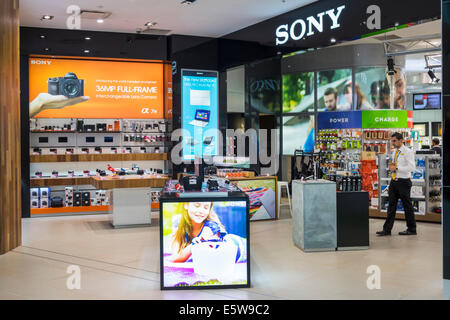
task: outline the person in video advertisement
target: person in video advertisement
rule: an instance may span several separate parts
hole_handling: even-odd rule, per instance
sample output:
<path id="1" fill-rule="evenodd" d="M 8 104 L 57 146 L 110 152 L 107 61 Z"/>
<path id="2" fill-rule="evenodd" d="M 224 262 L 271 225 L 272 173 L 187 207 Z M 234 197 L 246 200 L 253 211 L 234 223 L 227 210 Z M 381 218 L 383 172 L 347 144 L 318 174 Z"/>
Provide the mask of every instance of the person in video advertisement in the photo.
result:
<path id="1" fill-rule="evenodd" d="M 356 103 L 356 110 L 368 110 L 373 109 L 373 108 L 361 90 L 359 85 L 355 82 L 356 98 L 357 98 Z M 344 97 L 345 97 L 348 104 L 350 107 L 352 104 L 353 98 L 352 87 L 352 83 L 353 82 L 349 81 L 345 84 L 343 91 Z"/>
<path id="2" fill-rule="evenodd" d="M 370 92 L 372 103 L 375 109 L 390 109 L 390 90 L 388 81 L 386 80 L 383 81 L 379 80 L 380 81 L 376 81 L 371 84 L 371 90 Z"/>
<path id="3" fill-rule="evenodd" d="M 236 262 L 244 262 L 246 259 L 246 240 L 234 234 L 228 234 L 214 210 L 212 202 L 189 202 L 184 204 L 184 209 L 181 215 L 176 215 L 173 224 L 174 228 L 172 246 L 172 262 L 187 262 L 191 260 L 192 251 L 191 253 L 192 246 L 202 242 L 228 242 L 237 246 L 237 251 Z"/>
<path id="4" fill-rule="evenodd" d="M 392 79 L 393 83 L 392 85 L 391 82 L 391 77 L 387 75 L 388 82 L 390 83 L 390 87 L 393 88 L 394 92 L 394 104 L 393 108 L 396 109 L 405 109 L 406 105 L 406 80 L 405 75 L 401 69 L 399 68 L 395 68 L 395 72 Z"/>
<path id="5" fill-rule="evenodd" d="M 391 155 L 391 159 L 389 163 L 389 169 L 392 174 L 389 188 L 387 217 L 382 230 L 377 232 L 377 236 L 389 236 L 393 227 L 395 219 L 398 201 L 400 199 L 404 207 L 407 226 L 407 230 L 399 233 L 401 235 L 416 235 L 416 224 L 413 206 L 411 200 L 410 195 L 412 183 L 411 180 L 411 172 L 415 170 L 415 163 L 414 152 L 408 148 L 403 143 L 403 135 L 397 132 L 391 135 L 391 143 L 394 148 L 394 150 Z"/>
<path id="6" fill-rule="evenodd" d="M 337 107 L 338 93 L 336 89 L 334 88 L 328 88 L 325 92 L 323 97 L 324 101 L 325 108 L 324 111 L 337 111 Z"/>

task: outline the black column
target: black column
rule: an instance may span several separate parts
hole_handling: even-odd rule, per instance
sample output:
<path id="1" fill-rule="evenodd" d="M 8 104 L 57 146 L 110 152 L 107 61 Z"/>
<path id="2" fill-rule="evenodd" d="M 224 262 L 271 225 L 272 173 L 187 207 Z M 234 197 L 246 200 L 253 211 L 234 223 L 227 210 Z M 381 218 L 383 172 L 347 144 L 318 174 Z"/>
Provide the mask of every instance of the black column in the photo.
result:
<path id="1" fill-rule="evenodd" d="M 443 179 L 443 188 L 442 192 L 443 208 L 442 214 L 443 236 L 443 275 L 445 280 L 450 280 L 450 174 L 446 174 L 450 172 L 450 115 L 450 78 L 447 74 L 450 70 L 450 52 L 449 48 L 450 44 L 450 0 L 443 0 L 442 3 L 442 92 L 443 96 L 442 109 L 443 129 L 442 138 L 443 150 L 442 154 L 443 172 L 442 171 Z"/>

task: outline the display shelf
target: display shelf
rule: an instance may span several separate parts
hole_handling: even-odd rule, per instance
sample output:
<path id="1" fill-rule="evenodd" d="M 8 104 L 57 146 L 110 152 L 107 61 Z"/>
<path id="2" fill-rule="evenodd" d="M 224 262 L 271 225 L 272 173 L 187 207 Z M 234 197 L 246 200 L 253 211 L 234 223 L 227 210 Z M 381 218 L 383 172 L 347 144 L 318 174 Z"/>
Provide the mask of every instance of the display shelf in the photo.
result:
<path id="1" fill-rule="evenodd" d="M 53 155 L 30 155 L 30 163 L 57 162 L 76 162 L 107 161 L 140 161 L 163 160 L 168 160 L 168 153 L 136 153 L 132 154 L 75 154 Z"/>
<path id="2" fill-rule="evenodd" d="M 84 213 L 93 212 L 100 213 L 102 212 L 107 213 L 111 208 L 111 206 L 81 206 L 79 207 L 67 207 L 45 208 L 31 208 L 30 210 L 30 214 L 33 215 L 44 215 L 57 214 L 78 213 Z"/>

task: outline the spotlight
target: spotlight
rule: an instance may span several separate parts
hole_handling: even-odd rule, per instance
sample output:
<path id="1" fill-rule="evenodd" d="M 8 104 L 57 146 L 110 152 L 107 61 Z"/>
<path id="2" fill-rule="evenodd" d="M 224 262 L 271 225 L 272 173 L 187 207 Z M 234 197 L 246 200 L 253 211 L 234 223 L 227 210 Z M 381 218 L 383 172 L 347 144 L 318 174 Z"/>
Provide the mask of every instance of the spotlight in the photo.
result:
<path id="1" fill-rule="evenodd" d="M 84 53 L 89 53 L 91 51 L 87 49 L 86 50 L 85 48 Z"/>
<path id="2" fill-rule="evenodd" d="M 43 15 L 40 20 L 51 20 L 55 17 L 54 16 L 48 15 Z"/>
<path id="3" fill-rule="evenodd" d="M 102 19 L 97 19 L 97 23 L 102 23 L 105 21 Z"/>
<path id="4" fill-rule="evenodd" d="M 41 39 L 45 39 L 45 35 L 40 35 L 40 37 Z"/>
<path id="5" fill-rule="evenodd" d="M 152 27 L 156 25 L 158 23 L 154 22 L 149 22 L 145 23 L 145 26 L 148 27 Z"/>
<path id="6" fill-rule="evenodd" d="M 191 4 L 195 2 L 197 0 L 185 0 L 181 1 L 181 4 Z"/>
<path id="7" fill-rule="evenodd" d="M 432 83 L 437 83 L 441 80 L 437 78 L 432 69 L 429 69 L 428 74 L 430 77 L 432 81 Z"/>
<path id="8" fill-rule="evenodd" d="M 387 61 L 388 70 L 387 74 L 390 76 L 393 76 L 396 72 L 394 66 L 395 66 L 394 59 L 391 57 L 389 57 Z"/>
<path id="9" fill-rule="evenodd" d="M 87 40 L 91 40 L 91 37 L 87 36 L 83 39 Z"/>
<path id="10" fill-rule="evenodd" d="M 330 41 L 332 43 L 336 43 L 336 39 L 335 38 L 331 38 Z"/>

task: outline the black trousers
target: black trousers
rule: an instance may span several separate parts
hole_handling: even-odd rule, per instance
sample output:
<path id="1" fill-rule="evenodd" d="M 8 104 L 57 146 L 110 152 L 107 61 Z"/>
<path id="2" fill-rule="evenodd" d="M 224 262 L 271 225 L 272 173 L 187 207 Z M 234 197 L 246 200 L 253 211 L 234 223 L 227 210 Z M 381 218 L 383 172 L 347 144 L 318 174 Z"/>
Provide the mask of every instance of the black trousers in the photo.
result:
<path id="1" fill-rule="evenodd" d="M 401 200 L 404 208 L 407 227 L 409 231 L 416 232 L 416 224 L 413 205 L 410 197 L 410 193 L 412 184 L 410 179 L 398 179 L 396 180 L 391 180 L 389 187 L 389 198 L 388 196 L 389 203 L 387 213 L 387 218 L 384 225 L 383 230 L 389 232 L 392 230 L 394 223 L 396 214 L 397 204 L 399 199 Z"/>

